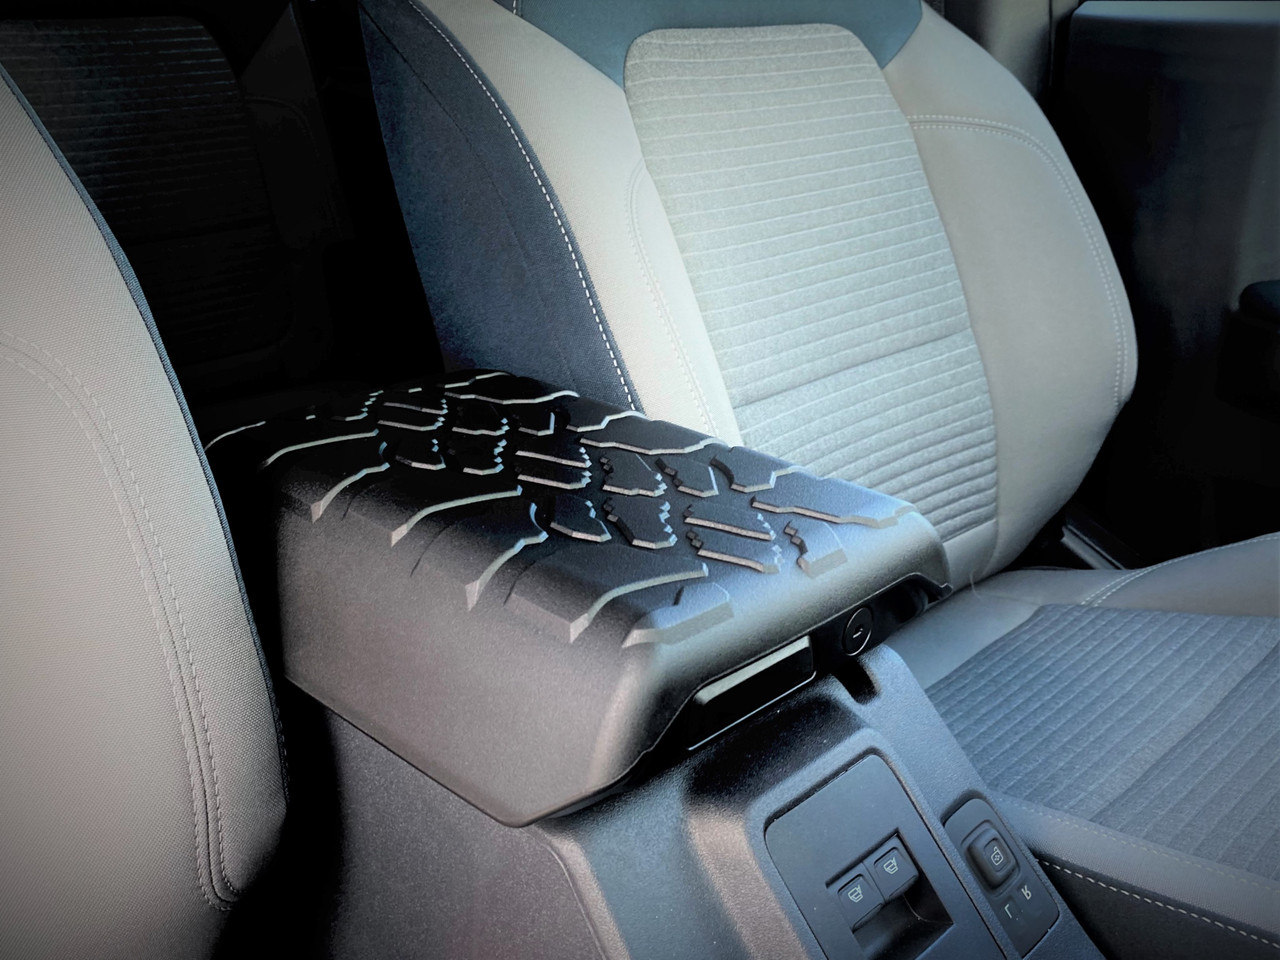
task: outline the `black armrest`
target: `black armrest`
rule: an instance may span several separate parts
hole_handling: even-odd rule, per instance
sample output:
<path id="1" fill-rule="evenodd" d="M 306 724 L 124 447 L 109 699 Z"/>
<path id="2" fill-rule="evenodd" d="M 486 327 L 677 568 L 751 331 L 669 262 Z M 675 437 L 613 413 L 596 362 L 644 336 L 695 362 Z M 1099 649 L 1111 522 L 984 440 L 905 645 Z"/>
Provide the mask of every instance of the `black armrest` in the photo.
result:
<path id="1" fill-rule="evenodd" d="M 947 592 L 947 564 L 936 530 L 910 504 L 852 484 L 814 477 L 791 464 L 523 378 L 493 373 L 472 373 L 406 384 L 246 427 L 211 441 L 208 454 L 220 484 L 235 501 L 270 498 L 277 552 L 282 656 L 287 678 L 440 782 L 505 824 L 521 824 L 583 804 L 625 780 L 670 731 L 690 730 L 689 746 L 883 637 L 888 627 Z"/>

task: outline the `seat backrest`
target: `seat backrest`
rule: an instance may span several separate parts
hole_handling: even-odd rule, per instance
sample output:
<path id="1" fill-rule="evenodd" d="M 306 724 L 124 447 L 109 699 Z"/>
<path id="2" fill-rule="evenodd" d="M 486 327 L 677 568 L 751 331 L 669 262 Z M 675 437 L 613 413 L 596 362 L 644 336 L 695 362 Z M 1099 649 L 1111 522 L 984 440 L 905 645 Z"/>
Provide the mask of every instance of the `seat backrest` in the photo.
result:
<path id="1" fill-rule="evenodd" d="M 557 382 L 916 502 L 943 532 L 957 583 L 979 579 L 1009 563 L 1077 487 L 1132 386 L 1136 364 L 1131 315 L 1100 225 L 1053 131 L 1030 97 L 993 59 L 917 0 L 506 0 L 363 0 L 366 43 L 389 158 L 443 349 L 454 364 L 505 368 Z"/>
<path id="2" fill-rule="evenodd" d="M 284 770 L 272 697 L 218 503 L 181 398 L 133 275 L 98 214 L 10 81 L 0 72 L 0 544 L 0 957 L 196 957 L 209 955 L 230 911 L 274 850 L 284 811 Z"/>

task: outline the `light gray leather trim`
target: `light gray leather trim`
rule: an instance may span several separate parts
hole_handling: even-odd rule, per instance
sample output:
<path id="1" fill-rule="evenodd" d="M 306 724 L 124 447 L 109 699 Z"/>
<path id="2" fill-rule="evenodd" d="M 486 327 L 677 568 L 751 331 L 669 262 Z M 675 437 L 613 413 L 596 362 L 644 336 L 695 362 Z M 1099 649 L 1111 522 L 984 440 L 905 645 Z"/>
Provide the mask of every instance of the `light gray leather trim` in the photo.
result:
<path id="1" fill-rule="evenodd" d="M 1119 572 L 1087 570 L 1021 570 L 1000 574 L 959 592 L 895 634 L 890 641 L 926 688 L 1029 618 L 1041 606 L 1048 604 L 1075 604 L 1220 615 L 1280 617 L 1280 533 L 1208 550 L 1137 570 Z"/>
<path id="2" fill-rule="evenodd" d="M 1274 947 L 1280 939 L 1280 886 L 1258 876 L 1134 838 L 1071 815 L 1008 796 L 998 796 L 998 804 L 1010 824 L 1036 854 L 1047 858 L 1051 863 L 1078 870 L 1080 875 L 1121 888 L 1123 892 L 1176 909 L 1183 906 L 1240 935 L 1261 939 L 1258 935 L 1238 928 L 1237 924 L 1264 932 L 1274 939 L 1268 942 Z"/>
<path id="3" fill-rule="evenodd" d="M 454 38 L 510 112 L 554 189 L 596 290 L 600 306 L 647 417 L 669 420 L 712 434 L 732 444 L 742 439 L 671 229 L 647 171 L 623 91 L 607 77 L 545 33 L 489 0 L 404 0 L 435 18 Z"/>
<path id="4" fill-rule="evenodd" d="M 134 270 L 98 208 L 41 120 L 1 63 L 0 78 L 17 100 L 53 155 L 89 213 L 110 253 L 150 337 L 173 393 L 211 496 L 235 574 L 238 588 L 261 671 L 266 682 L 276 734 L 282 789 L 286 802 L 288 797 L 288 779 L 287 756 L 274 690 L 270 682 L 270 671 L 252 613 L 225 510 L 202 443 L 172 364 Z"/>
<path id="5" fill-rule="evenodd" d="M 1051 127 L 1024 89 L 982 50 L 927 7 L 915 32 L 884 72 L 893 94 L 911 122 L 929 183 L 953 248 L 974 331 L 986 371 L 995 416 L 998 472 L 996 537 L 990 560 L 974 579 L 992 573 L 1010 562 L 1078 486 L 1131 388 L 1136 368 L 1132 323 L 1121 282 L 1095 214 Z"/>
<path id="6" fill-rule="evenodd" d="M 82 858 L 75 879 L 87 900 L 56 884 L 44 901 L 53 910 L 64 896 L 83 916 L 59 935 L 86 937 L 104 955 L 132 915 L 137 956 L 150 954 L 149 937 L 168 942 L 169 956 L 180 942 L 198 943 L 212 922 L 199 908 L 222 913 L 251 881 L 273 849 L 284 810 L 284 775 L 270 690 L 209 478 L 136 286 L 96 212 L 6 77 L 0 88 L 0 289 L 0 342 L 5 363 L 5 491 L 3 584 L 6 738 L 25 765 L 24 789 L 37 790 L 81 762 L 76 787 L 62 786 L 26 810 L 60 831 L 65 853 Z M 55 709 L 61 718 L 31 741 L 24 723 Z M 49 850 L 47 878 L 63 865 Z M 148 787 L 138 793 L 134 776 L 145 776 Z M 105 730 L 113 742 L 93 747 Z M 23 878 L 38 891 L 41 879 Z"/>
<path id="7" fill-rule="evenodd" d="M 991 643 L 1010 632 L 1034 615 L 1039 605 L 1033 602 L 987 594 L 983 585 L 955 593 L 942 604 L 902 628 L 890 639 L 889 644 L 904 660 L 923 688 L 927 688 L 952 672 Z"/>
<path id="8" fill-rule="evenodd" d="M 954 587 L 959 588 L 973 585 L 990 562 L 996 543 L 996 534 L 998 519 L 993 519 L 953 537 L 944 544 L 947 554 Z"/>
<path id="9" fill-rule="evenodd" d="M 1191 554 L 1148 567 L 1119 572 L 1084 570 L 1025 570 L 1008 572 L 981 583 L 979 590 L 986 597 L 1011 597 L 1036 604 L 1061 603 L 1227 615 L 1280 617 L 1280 533 L 1268 535 Z"/>
<path id="10" fill-rule="evenodd" d="M 1280 534 L 1272 534 L 1170 560 L 1154 566 L 1124 573 L 1088 595 L 1081 602 L 1093 605 L 1276 617 L 1280 617 Z"/>

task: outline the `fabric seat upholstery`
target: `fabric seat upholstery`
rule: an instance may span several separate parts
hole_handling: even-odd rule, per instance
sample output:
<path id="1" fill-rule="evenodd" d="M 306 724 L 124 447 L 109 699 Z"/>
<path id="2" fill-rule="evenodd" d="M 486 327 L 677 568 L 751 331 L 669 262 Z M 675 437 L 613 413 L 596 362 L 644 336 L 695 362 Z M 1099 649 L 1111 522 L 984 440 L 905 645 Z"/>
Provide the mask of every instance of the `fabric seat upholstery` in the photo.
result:
<path id="1" fill-rule="evenodd" d="M 1271 535 L 1129 572 L 1023 570 L 1000 574 L 960 592 L 892 639 L 987 782 L 1003 795 L 1003 808 L 1057 883 L 1091 906 L 1095 936 L 1119 956 L 1270 956 L 1275 950 L 1280 901 L 1280 535 Z"/>
<path id="2" fill-rule="evenodd" d="M 0 70 L 0 417 L 0 840 L 0 957 L 209 957 L 234 908 L 275 849 L 285 809 L 285 773 L 272 696 L 212 481 L 136 280 L 99 215 L 7 76 Z"/>
<path id="3" fill-rule="evenodd" d="M 446 359 L 533 375 L 914 500 L 942 532 L 958 592 L 895 642 L 978 765 L 1109 951 L 1120 956 L 1272 955 L 1280 938 L 1274 906 L 1278 703 L 1274 688 L 1280 548 L 1269 538 L 1138 572 L 1028 571 L 1000 574 L 1077 488 L 1134 383 L 1138 361 L 1126 295 L 1096 216 L 1053 130 L 1026 92 L 982 50 L 916 0 L 676 2 L 672 0 L 362 0 L 366 45 L 389 159 Z M 998 728 L 1006 707 L 1018 730 Z"/>

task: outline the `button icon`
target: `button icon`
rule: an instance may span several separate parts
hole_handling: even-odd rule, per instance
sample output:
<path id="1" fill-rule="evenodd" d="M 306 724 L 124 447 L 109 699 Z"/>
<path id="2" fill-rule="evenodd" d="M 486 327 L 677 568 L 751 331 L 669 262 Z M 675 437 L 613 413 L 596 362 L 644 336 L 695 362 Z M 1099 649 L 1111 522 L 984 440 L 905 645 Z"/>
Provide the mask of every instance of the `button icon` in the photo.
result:
<path id="1" fill-rule="evenodd" d="M 1021 893 L 1025 900 L 1031 900 L 1032 896 L 1032 892 L 1028 884 L 1024 884 L 1019 891 Z"/>
<path id="2" fill-rule="evenodd" d="M 912 860 L 896 837 L 876 851 L 867 862 L 873 865 L 872 878 L 887 901 L 901 893 L 917 879 L 918 872 Z"/>
<path id="3" fill-rule="evenodd" d="M 1026 931 L 1026 924 L 1027 918 L 1021 906 L 1013 898 L 1008 898 L 1001 903 L 997 910 L 997 916 L 1016 943 Z"/>
<path id="4" fill-rule="evenodd" d="M 868 879 L 865 865 L 859 865 L 851 879 L 837 891 L 841 912 L 850 928 L 856 928 L 876 913 L 884 901 L 875 885 Z"/>
<path id="5" fill-rule="evenodd" d="M 976 834 L 968 844 L 967 849 L 972 863 L 989 889 L 997 889 L 1016 873 L 1017 862 L 1004 838 L 987 822 Z"/>

